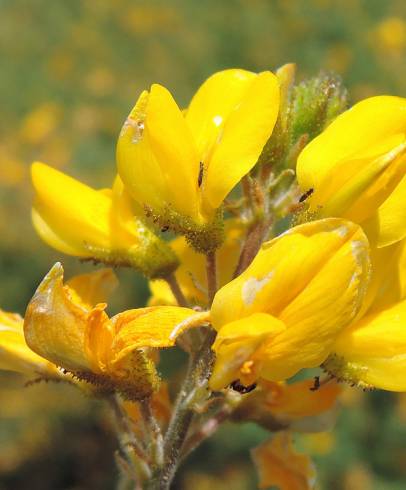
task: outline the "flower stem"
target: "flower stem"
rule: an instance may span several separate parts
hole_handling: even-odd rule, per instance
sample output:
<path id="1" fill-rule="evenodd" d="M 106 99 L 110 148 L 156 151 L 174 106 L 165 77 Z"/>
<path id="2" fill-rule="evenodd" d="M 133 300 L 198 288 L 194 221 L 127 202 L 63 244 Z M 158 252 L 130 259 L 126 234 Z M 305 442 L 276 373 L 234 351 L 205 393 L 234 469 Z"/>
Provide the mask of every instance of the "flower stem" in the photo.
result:
<path id="1" fill-rule="evenodd" d="M 152 410 L 151 399 L 146 399 L 141 401 L 140 402 L 140 408 L 148 433 L 149 440 L 151 447 L 150 454 L 151 452 L 151 458 L 157 465 L 161 465 L 163 462 L 163 438 L 160 426 L 159 425 Z"/>
<path id="2" fill-rule="evenodd" d="M 130 475 L 133 480 L 138 483 L 143 480 L 150 478 L 151 472 L 144 449 L 136 438 L 131 428 L 127 415 L 123 409 L 117 395 L 111 395 L 108 399 L 111 408 L 115 419 L 121 452 L 125 455 L 127 464 L 130 471 Z"/>
<path id="3" fill-rule="evenodd" d="M 214 251 L 208 253 L 206 257 L 206 269 L 207 277 L 208 295 L 209 307 L 212 303 L 215 295 L 217 291 L 217 271 L 216 256 L 216 252 Z"/>
<path id="4" fill-rule="evenodd" d="M 196 448 L 204 441 L 213 435 L 219 428 L 224 421 L 228 418 L 232 411 L 232 408 L 228 405 L 226 405 L 214 416 L 210 418 L 194 433 L 185 441 L 182 451 L 182 460 L 184 459 Z"/>
<path id="5" fill-rule="evenodd" d="M 165 278 L 165 279 L 169 286 L 179 306 L 187 307 L 188 303 L 174 274 L 170 274 L 170 275 Z"/>
<path id="6" fill-rule="evenodd" d="M 172 417 L 164 439 L 164 462 L 161 467 L 157 467 L 152 478 L 147 484 L 146 490 L 164 490 L 169 489 L 174 476 L 180 461 L 181 451 L 195 413 L 193 407 L 202 395 L 206 396 L 205 386 L 210 375 L 215 356 L 211 350 L 211 346 L 215 337 L 215 331 L 211 329 L 207 331 L 205 340 L 199 352 L 191 358 L 187 374 L 176 401 Z"/>
<path id="7" fill-rule="evenodd" d="M 262 244 L 267 230 L 271 224 L 271 220 L 260 220 L 253 224 L 247 235 L 245 242 L 243 246 L 235 272 L 233 277 L 239 276 L 251 263 L 255 257 L 259 250 Z"/>

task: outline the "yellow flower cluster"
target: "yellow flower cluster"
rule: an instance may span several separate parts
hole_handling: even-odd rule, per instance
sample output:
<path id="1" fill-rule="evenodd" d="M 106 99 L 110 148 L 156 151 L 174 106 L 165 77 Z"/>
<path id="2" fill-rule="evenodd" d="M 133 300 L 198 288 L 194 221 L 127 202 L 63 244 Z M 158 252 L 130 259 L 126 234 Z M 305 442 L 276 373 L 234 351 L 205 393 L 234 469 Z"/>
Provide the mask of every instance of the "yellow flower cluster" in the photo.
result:
<path id="1" fill-rule="evenodd" d="M 131 266 L 149 278 L 152 295 L 149 307 L 122 312 L 111 318 L 105 313 L 106 298 L 116 281 L 110 269 L 74 278 L 64 286 L 62 265 L 56 264 L 42 281 L 28 306 L 23 329 L 21 317 L 0 313 L 0 367 L 49 376 L 73 375 L 75 379 L 93 384 L 101 391 L 116 391 L 132 399 L 143 399 L 158 390 L 159 382 L 155 367 L 156 349 L 188 344 L 193 351 L 197 340 L 187 330 L 196 327 L 213 328 L 217 334 L 212 346 L 216 359 L 208 386 L 216 392 L 236 383 L 241 387 L 285 381 L 302 369 L 323 366 L 331 375 L 354 383 L 397 391 L 406 390 L 406 252 L 406 99 L 387 96 L 368 98 L 342 114 L 302 149 L 295 166 L 297 180 L 288 185 L 271 170 L 264 181 L 256 163 L 286 107 L 280 104 L 279 78 L 268 71 L 258 74 L 234 68 L 214 74 L 198 90 L 187 109 L 181 111 L 168 90 L 158 84 L 143 92 L 124 124 L 117 142 L 118 174 L 111 189 L 95 190 L 42 163 L 33 163 L 32 178 L 35 194 L 32 223 L 43 240 L 60 252 L 113 265 Z M 298 224 L 278 234 L 272 220 L 257 223 L 270 215 L 282 199 L 291 199 Z M 159 237 L 156 226 L 180 235 L 170 242 Z M 241 265 L 249 249 L 254 259 Z M 242 180 L 242 194 L 235 190 Z M 210 291 L 216 292 L 211 303 Z"/>

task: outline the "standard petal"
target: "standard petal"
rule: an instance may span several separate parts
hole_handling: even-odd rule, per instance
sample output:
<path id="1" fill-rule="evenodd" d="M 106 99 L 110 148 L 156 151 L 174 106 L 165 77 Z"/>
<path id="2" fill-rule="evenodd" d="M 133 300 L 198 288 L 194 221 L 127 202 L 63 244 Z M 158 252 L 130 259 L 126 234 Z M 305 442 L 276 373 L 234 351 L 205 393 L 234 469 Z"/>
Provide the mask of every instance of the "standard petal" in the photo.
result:
<path id="1" fill-rule="evenodd" d="M 275 124 L 279 108 L 279 86 L 277 77 L 270 72 L 263 72 L 256 76 L 247 88 L 239 105 L 233 110 L 225 121 L 212 155 L 208 163 L 207 179 L 203 188 L 203 203 L 206 199 L 211 207 L 218 208 L 226 196 L 244 175 L 248 173 L 258 160 L 264 146 L 271 134 Z"/>
<path id="2" fill-rule="evenodd" d="M 398 97 L 386 96 L 378 96 L 361 101 L 349 110 L 338 116 L 326 130 L 308 144 L 299 157 L 297 165 L 297 175 L 299 183 L 302 189 L 317 189 L 322 186 L 331 170 L 339 163 L 347 161 L 346 171 L 337 173 L 337 179 L 349 179 L 353 173 L 358 172 L 362 164 L 368 163 L 372 159 L 384 154 L 403 141 L 406 127 L 406 99 Z M 360 158 L 362 163 L 356 164 Z"/>
<path id="3" fill-rule="evenodd" d="M 365 262 L 368 262 L 367 240 L 359 226 L 341 219 L 330 218 L 313 222 L 298 226 L 264 245 L 250 266 L 238 277 L 219 290 L 215 297 L 211 311 L 213 326 L 218 329 L 225 324 L 256 312 L 264 312 L 278 317 L 293 301 L 302 295 L 327 263 L 344 247 L 348 254 L 341 253 L 339 260 L 351 267 L 354 274 L 360 270 L 350 247 L 364 245 Z M 334 275 L 328 278 L 323 274 L 326 283 L 316 292 L 320 297 L 324 296 L 324 290 L 332 292 L 335 279 Z M 363 281 L 367 281 L 367 270 L 363 270 Z M 335 301 L 336 299 L 328 296 L 329 300 Z M 365 287 L 362 283 L 359 292 Z M 340 288 L 344 284 L 336 283 Z M 338 297 L 342 291 L 336 291 Z M 232 304 L 233 308 L 228 307 Z"/>
<path id="4" fill-rule="evenodd" d="M 186 120 L 189 125 L 197 145 L 198 153 L 201 161 L 206 163 L 212 152 L 226 121 L 230 114 L 240 103 L 247 89 L 256 76 L 255 73 L 239 69 L 229 69 L 215 73 L 211 76 L 203 83 L 194 96 L 186 112 Z"/>
<path id="5" fill-rule="evenodd" d="M 105 193 L 97 191 L 62 173 L 44 164 L 37 162 L 32 165 L 32 180 L 35 192 L 34 209 L 34 224 L 42 237 L 53 246 L 66 244 L 70 251 L 80 250 L 82 255 L 86 255 L 86 244 L 103 248 L 109 248 L 110 243 L 109 224 L 109 218 L 111 211 L 111 199 Z M 47 230 L 51 230 L 50 235 Z"/>
<path id="6" fill-rule="evenodd" d="M 160 162 L 158 162 L 153 152 L 152 146 L 148 132 L 145 131 L 145 126 L 146 112 L 150 95 L 146 90 L 140 96 L 136 104 L 132 110 L 123 126 L 117 142 L 116 155 L 119 175 L 134 199 L 142 206 L 147 205 L 153 208 L 161 208 L 163 204 L 169 201 L 171 193 L 166 181 L 165 175 L 161 170 Z"/>
<path id="7" fill-rule="evenodd" d="M 91 362 L 86 353 L 85 342 L 88 323 L 87 318 L 89 311 L 72 300 L 69 290 L 63 284 L 63 269 L 60 263 L 56 263 L 45 277 L 37 289 L 27 308 L 24 324 L 24 333 L 27 344 L 33 351 L 57 365 L 73 371 L 91 369 Z"/>
<path id="8" fill-rule="evenodd" d="M 362 304 L 368 284 L 370 267 L 368 251 L 368 242 L 363 234 L 359 229 L 330 259 L 301 293 L 280 313 L 279 317 L 287 326 L 287 330 L 275 338 L 267 349 L 267 362 L 263 372 L 265 378 L 273 380 L 282 380 L 288 378 L 303 368 L 317 367 L 323 362 L 329 353 L 333 343 L 341 331 L 354 319 Z"/>
<path id="9" fill-rule="evenodd" d="M 154 84 L 149 94 L 143 94 L 127 120 L 119 137 L 117 147 L 117 157 L 119 174 L 135 200 L 141 204 L 160 210 L 168 206 L 178 213 L 198 220 L 198 201 L 197 197 L 199 166 L 199 159 L 190 129 L 177 105 L 168 90 L 158 84 Z"/>
<path id="10" fill-rule="evenodd" d="M 337 340 L 332 350 L 333 354 L 326 363 L 326 368 L 338 377 L 351 382 L 392 391 L 406 392 L 406 302 L 405 300 L 378 312 L 370 314 L 349 328 L 344 330 Z"/>

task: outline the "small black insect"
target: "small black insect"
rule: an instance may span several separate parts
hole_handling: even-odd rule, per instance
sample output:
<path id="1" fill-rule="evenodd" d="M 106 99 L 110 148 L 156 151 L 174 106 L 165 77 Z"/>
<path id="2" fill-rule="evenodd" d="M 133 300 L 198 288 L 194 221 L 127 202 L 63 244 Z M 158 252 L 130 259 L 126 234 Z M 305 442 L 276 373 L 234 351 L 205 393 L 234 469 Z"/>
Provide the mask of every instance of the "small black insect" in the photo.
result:
<path id="1" fill-rule="evenodd" d="M 300 204 L 301 203 L 303 202 L 309 197 L 313 194 L 314 190 L 315 189 L 311 188 L 303 194 L 299 199 Z"/>
<path id="2" fill-rule="evenodd" d="M 317 391 L 320 387 L 320 378 L 319 376 L 315 376 L 314 379 L 314 383 L 313 387 L 310 388 L 311 391 Z"/>
<path id="3" fill-rule="evenodd" d="M 242 394 L 244 394 L 248 393 L 252 391 L 256 388 L 257 384 L 256 383 L 250 384 L 252 385 L 245 386 L 241 384 L 239 379 L 237 379 L 230 384 L 230 388 Z"/>
<path id="4" fill-rule="evenodd" d="M 202 161 L 200 161 L 199 164 L 198 184 L 198 187 L 201 187 L 203 179 L 204 169 L 204 165 Z"/>
<path id="5" fill-rule="evenodd" d="M 161 232 L 163 232 L 163 233 L 168 231 L 169 229 L 169 225 L 166 225 L 161 228 Z"/>

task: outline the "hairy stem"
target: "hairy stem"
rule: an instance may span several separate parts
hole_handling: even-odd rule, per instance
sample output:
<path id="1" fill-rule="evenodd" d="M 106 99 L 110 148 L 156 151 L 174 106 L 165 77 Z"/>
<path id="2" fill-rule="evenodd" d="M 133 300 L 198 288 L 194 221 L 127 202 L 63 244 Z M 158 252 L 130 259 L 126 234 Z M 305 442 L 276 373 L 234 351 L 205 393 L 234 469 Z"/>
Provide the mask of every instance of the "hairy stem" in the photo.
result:
<path id="1" fill-rule="evenodd" d="M 149 440 L 151 448 L 150 450 L 151 458 L 157 465 L 161 465 L 163 462 L 163 436 L 159 425 L 152 411 L 151 401 L 150 399 L 146 399 L 140 402 L 140 407 L 141 411 L 148 433 Z"/>
<path id="2" fill-rule="evenodd" d="M 184 444 L 182 452 L 182 460 L 184 459 L 205 440 L 209 438 L 218 430 L 221 425 L 229 416 L 233 409 L 228 405 L 226 405 L 214 416 L 210 418 L 195 432 L 191 436 L 187 438 Z"/>
<path id="3" fill-rule="evenodd" d="M 125 455 L 128 468 L 132 479 L 138 484 L 143 480 L 150 478 L 151 472 L 144 449 L 136 438 L 133 432 L 129 421 L 127 415 L 122 408 L 121 403 L 117 395 L 111 395 L 108 399 L 111 408 L 114 415 L 121 452 Z"/>
<path id="4" fill-rule="evenodd" d="M 183 384 L 176 401 L 171 421 L 164 439 L 164 464 L 156 469 L 152 478 L 147 484 L 146 489 L 151 490 L 164 490 L 169 489 L 180 460 L 181 451 L 195 413 L 193 407 L 205 391 L 205 386 L 210 375 L 214 359 L 214 355 L 210 349 L 215 337 L 215 332 L 212 330 L 208 330 L 203 345 L 197 354 L 191 358 L 188 370 Z"/>

